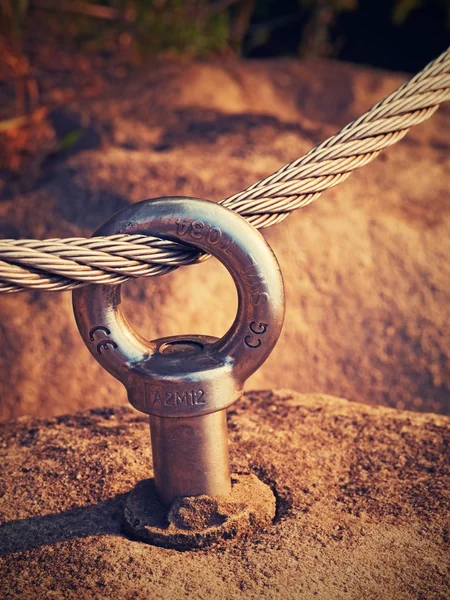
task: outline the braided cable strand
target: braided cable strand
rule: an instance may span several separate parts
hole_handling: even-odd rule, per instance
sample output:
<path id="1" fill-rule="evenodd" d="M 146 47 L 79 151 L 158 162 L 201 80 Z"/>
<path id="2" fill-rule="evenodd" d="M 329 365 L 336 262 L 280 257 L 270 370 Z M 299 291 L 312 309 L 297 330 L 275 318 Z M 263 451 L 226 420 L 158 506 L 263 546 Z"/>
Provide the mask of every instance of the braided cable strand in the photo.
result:
<path id="1" fill-rule="evenodd" d="M 119 234 L 105 237 L 38 240 L 0 240 L 0 292 L 8 293 L 29 289 L 60 291 L 71 290 L 91 283 L 122 284 L 131 278 L 164 274 L 180 266 L 202 261 L 209 257 L 198 252 L 192 252 L 192 248 L 150 236 Z"/>
<path id="2" fill-rule="evenodd" d="M 277 223 L 288 216 L 291 211 L 309 204 L 316 199 L 321 192 L 344 181 L 353 170 L 373 160 L 380 151 L 402 139 L 411 127 L 428 119 L 437 109 L 440 103 L 450 99 L 450 47 L 414 77 L 359 118 L 346 126 L 338 133 L 312 149 L 304 156 L 284 166 L 273 174 L 223 201 L 224 205 L 238 212 L 260 228 L 272 225 L 273 219 L 265 220 L 265 213 L 271 216 L 277 215 Z"/>
<path id="3" fill-rule="evenodd" d="M 242 191 L 221 201 L 221 204 L 239 213 L 257 228 L 266 228 L 281 222 L 293 211 L 314 202 L 322 192 L 341 183 L 355 170 L 374 160 L 382 150 L 402 139 L 412 126 L 419 124 L 432 116 L 441 103 L 450 99 L 450 47 L 408 82 L 339 132 L 312 149 L 304 156 L 284 166 L 276 172 Z M 52 291 L 70 290 L 92 283 L 98 283 L 115 285 L 140 276 L 154 276 L 167 273 L 180 266 L 203 261 L 209 258 L 190 247 L 153 237 L 140 235 L 116 235 L 106 237 L 39 240 L 0 240 L 0 293 L 10 293 L 33 289 Z"/>

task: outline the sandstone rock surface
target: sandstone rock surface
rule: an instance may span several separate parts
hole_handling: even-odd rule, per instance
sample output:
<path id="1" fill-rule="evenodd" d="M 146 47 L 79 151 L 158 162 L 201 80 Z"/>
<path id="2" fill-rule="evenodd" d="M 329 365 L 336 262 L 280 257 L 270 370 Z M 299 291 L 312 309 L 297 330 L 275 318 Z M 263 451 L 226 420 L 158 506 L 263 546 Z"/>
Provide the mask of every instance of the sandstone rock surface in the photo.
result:
<path id="1" fill-rule="evenodd" d="M 152 475 L 146 419 L 125 407 L 95 409 L 89 412 L 43 420 L 24 418 L 1 425 L 2 462 L 1 595 L 2 599 L 80 598 L 155 599 L 232 599 L 236 598 L 287 599 L 441 599 L 448 596 L 450 559 L 449 545 L 450 421 L 448 417 L 375 408 L 322 395 L 302 395 L 284 390 L 248 393 L 229 412 L 232 471 L 251 472 L 270 485 L 277 495 L 277 515 L 271 528 L 246 540 L 232 541 L 226 547 L 183 552 L 159 548 L 128 539 L 122 529 L 122 514 L 125 496 L 138 481 Z"/>
<path id="2" fill-rule="evenodd" d="M 447 414 L 450 410 L 450 293 L 449 234 L 450 110 L 444 105 L 430 121 L 413 129 L 406 138 L 349 179 L 265 234 L 281 264 L 287 289 L 287 316 L 283 336 L 273 355 L 248 385 L 267 388 L 284 386 L 303 392 L 324 392 L 358 401 Z M 406 79 L 385 72 L 329 62 L 309 63 L 283 60 L 263 62 L 160 64 L 121 78 L 95 76 L 96 92 L 83 92 L 90 74 L 52 70 L 43 93 L 50 103 L 55 89 L 64 88 L 67 102 L 55 110 L 54 121 L 80 122 L 89 141 L 76 152 L 47 162 L 34 188 L 28 191 L 6 185 L 0 205 L 0 234 L 4 237 L 47 237 L 87 235 L 126 203 L 163 195 L 185 195 L 217 200 L 240 190 L 302 154 L 372 106 Z M 33 293 L 0 297 L 0 417 L 52 415 L 127 401 L 123 388 L 94 362 L 82 343 L 73 320 L 70 294 Z M 159 278 L 125 285 L 127 313 L 141 334 L 148 338 L 187 333 L 222 335 L 233 320 L 236 300 L 232 282 L 215 260 Z"/>

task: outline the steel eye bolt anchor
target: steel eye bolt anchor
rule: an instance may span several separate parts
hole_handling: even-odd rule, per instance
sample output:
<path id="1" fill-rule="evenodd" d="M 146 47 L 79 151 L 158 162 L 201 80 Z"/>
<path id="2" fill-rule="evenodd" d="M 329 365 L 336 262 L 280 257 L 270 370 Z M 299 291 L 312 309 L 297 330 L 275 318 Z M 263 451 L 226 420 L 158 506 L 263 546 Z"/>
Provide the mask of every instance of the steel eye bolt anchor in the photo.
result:
<path id="1" fill-rule="evenodd" d="M 226 409 L 241 396 L 246 379 L 266 360 L 280 335 L 284 317 L 284 288 L 277 260 L 262 235 L 238 214 L 220 205 L 200 199 L 175 197 L 143 201 L 125 208 L 108 220 L 94 235 L 141 234 L 160 237 L 195 246 L 219 259 L 231 274 L 238 291 L 238 311 L 232 326 L 222 338 L 199 335 L 172 336 L 148 342 L 129 327 L 121 308 L 120 286 L 92 285 L 73 291 L 73 304 L 76 321 L 84 342 L 98 362 L 111 374 L 125 385 L 131 405 L 149 415 L 155 483 L 160 502 L 168 507 L 179 496 L 226 495 L 231 491 L 226 418 Z"/>

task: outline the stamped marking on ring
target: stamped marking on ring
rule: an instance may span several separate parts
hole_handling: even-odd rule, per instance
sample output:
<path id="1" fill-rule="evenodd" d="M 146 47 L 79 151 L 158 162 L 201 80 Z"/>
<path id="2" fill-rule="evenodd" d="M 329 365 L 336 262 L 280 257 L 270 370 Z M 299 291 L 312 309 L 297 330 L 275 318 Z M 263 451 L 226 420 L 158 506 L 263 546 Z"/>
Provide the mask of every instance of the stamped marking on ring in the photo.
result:
<path id="1" fill-rule="evenodd" d="M 243 272 L 243 276 L 246 283 L 251 292 L 251 296 L 250 299 L 253 305 L 257 306 L 261 303 L 267 303 L 270 299 L 270 295 L 265 291 L 267 288 L 267 283 L 263 274 L 257 271 L 258 263 L 251 253 L 248 257 L 248 263 Z"/>
<path id="2" fill-rule="evenodd" d="M 194 241 L 204 240 L 210 245 L 215 246 L 221 241 L 223 242 L 219 247 L 226 255 L 234 244 L 231 238 L 224 237 L 222 231 L 219 227 L 208 224 L 201 220 L 191 220 L 184 218 L 176 220 L 177 228 L 177 234 L 183 237 L 191 237 Z"/>
<path id="3" fill-rule="evenodd" d="M 97 354 L 102 355 L 102 350 L 106 351 L 118 349 L 118 344 L 114 340 L 110 339 L 103 339 L 97 343 L 96 350 L 97 350 Z M 99 331 L 103 333 L 108 336 L 112 333 L 107 327 L 100 325 L 101 326 L 96 326 L 92 328 L 89 332 L 89 338 L 91 342 L 96 342 L 94 334 Z"/>
<path id="4" fill-rule="evenodd" d="M 150 409 L 157 407 L 168 407 L 172 408 L 180 406 L 194 406 L 207 404 L 206 403 L 205 393 L 203 389 L 182 390 L 174 392 L 155 388 L 155 386 L 149 383 L 144 383 L 144 400 L 146 408 Z"/>
<path id="5" fill-rule="evenodd" d="M 255 335 L 247 335 L 244 340 L 245 345 L 250 348 L 255 349 L 260 347 L 262 343 L 261 337 L 255 337 L 258 336 L 263 336 L 266 332 L 268 328 L 268 323 L 262 323 L 256 324 L 253 320 L 249 325 L 249 330 Z"/>

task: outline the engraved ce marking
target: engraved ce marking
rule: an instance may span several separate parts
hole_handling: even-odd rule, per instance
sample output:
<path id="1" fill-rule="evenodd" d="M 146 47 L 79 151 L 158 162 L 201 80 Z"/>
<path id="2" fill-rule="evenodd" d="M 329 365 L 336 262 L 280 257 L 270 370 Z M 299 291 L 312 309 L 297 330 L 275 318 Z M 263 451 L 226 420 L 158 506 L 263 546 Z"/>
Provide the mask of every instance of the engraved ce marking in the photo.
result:
<path id="1" fill-rule="evenodd" d="M 244 340 L 246 346 L 253 349 L 260 347 L 262 343 L 260 337 L 254 337 L 257 336 L 261 336 L 265 334 L 269 325 L 265 323 L 259 323 L 258 325 L 253 321 L 249 324 L 249 328 L 253 335 L 247 335 Z"/>
<path id="2" fill-rule="evenodd" d="M 106 339 L 101 341 L 97 343 L 97 352 L 100 356 L 102 354 L 102 350 L 107 351 L 111 349 L 113 350 L 118 348 L 117 343 L 110 339 Z M 111 331 L 107 328 L 103 326 L 97 326 L 92 328 L 89 332 L 89 339 L 93 342 L 95 342 L 94 334 L 98 331 L 102 331 L 101 332 L 108 336 L 111 334 Z"/>

